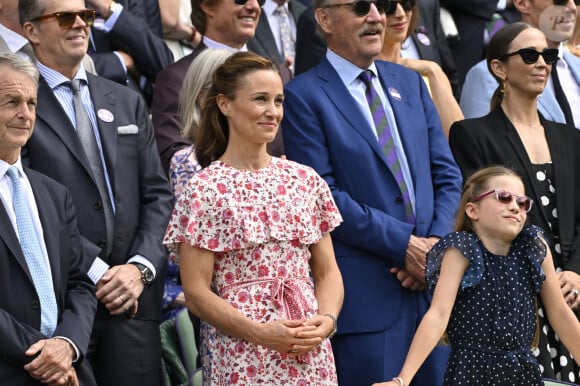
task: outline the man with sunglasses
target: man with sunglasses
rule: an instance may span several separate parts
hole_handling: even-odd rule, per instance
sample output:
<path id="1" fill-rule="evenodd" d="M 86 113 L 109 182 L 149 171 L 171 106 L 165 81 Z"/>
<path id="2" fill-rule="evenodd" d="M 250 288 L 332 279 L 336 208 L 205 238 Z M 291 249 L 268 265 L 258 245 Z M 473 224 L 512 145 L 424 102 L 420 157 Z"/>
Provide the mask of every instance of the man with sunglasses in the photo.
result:
<path id="1" fill-rule="evenodd" d="M 328 48 L 326 56 L 320 64 L 295 78 L 286 86 L 282 129 L 287 158 L 313 167 L 328 183 L 344 221 L 332 234 L 336 257 L 343 276 L 345 295 L 343 308 L 338 318 L 338 330 L 332 341 L 340 386 L 360 386 L 395 377 L 403 361 L 418 323 L 429 306 L 429 295 L 425 292 L 424 277 L 425 254 L 438 239 L 451 231 L 460 193 L 461 175 L 453 159 L 433 103 L 419 74 L 396 64 L 375 60 L 382 48 L 386 17 L 394 3 L 387 0 L 366 1 L 314 0 L 315 14 L 319 29 L 324 34 Z M 448 353 L 447 347 L 438 347 L 422 368 L 414 385 L 441 386 Z"/>
<path id="2" fill-rule="evenodd" d="M 167 225 L 173 199 L 166 176 L 161 167 L 145 102 L 139 94 L 128 88 L 106 79 L 87 74 L 81 63 L 89 41 L 89 28 L 95 17 L 95 11 L 85 8 L 84 0 L 19 0 L 19 16 L 25 33 L 34 48 L 41 77 L 39 81 L 37 119 L 34 132 L 23 151 L 23 160 L 26 165 L 51 177 L 69 188 L 79 219 L 79 225 L 84 247 L 92 262 L 85 270 L 96 285 L 96 295 L 99 302 L 87 355 L 99 386 L 134 385 L 158 386 L 160 382 L 161 348 L 159 327 L 167 254 L 161 243 Z"/>
<path id="3" fill-rule="evenodd" d="M 202 42 L 188 55 L 159 73 L 154 91 L 151 113 L 157 144 L 164 170 L 168 171 L 172 156 L 178 150 L 192 144 L 182 137 L 178 115 L 178 105 L 180 89 L 190 65 L 195 65 L 195 59 L 200 52 L 207 48 L 224 49 L 234 51 L 248 51 L 246 44 L 254 35 L 265 0 L 192 0 L 192 20 L 196 29 L 203 35 Z"/>
<path id="4" fill-rule="evenodd" d="M 574 107 L 580 105 L 580 60 L 564 48 L 562 41 L 571 37 L 576 19 L 576 6 L 573 0 L 514 0 L 513 4 L 521 16 L 522 21 L 542 30 L 546 35 L 549 47 L 558 50 L 557 61 L 552 62 L 552 74 L 542 94 L 538 99 L 538 109 L 545 119 L 561 123 L 570 123 L 580 130 L 580 110 Z M 460 101 L 461 108 L 466 118 L 474 118 L 486 115 L 490 112 L 490 99 L 498 85 L 489 71 L 485 59 L 469 70 L 464 84 Z M 535 63 L 538 56 L 530 51 L 528 55 L 524 52 L 522 56 L 524 60 L 526 55 L 529 59 L 527 63 Z M 561 20 L 560 26 L 553 23 L 548 23 L 549 20 Z"/>

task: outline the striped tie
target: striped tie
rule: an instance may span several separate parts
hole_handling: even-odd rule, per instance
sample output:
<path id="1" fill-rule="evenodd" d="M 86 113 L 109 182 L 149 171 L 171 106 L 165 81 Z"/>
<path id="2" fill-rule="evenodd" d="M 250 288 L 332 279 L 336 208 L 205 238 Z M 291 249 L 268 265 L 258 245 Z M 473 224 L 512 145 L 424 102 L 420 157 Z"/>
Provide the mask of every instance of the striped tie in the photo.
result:
<path id="1" fill-rule="evenodd" d="M 388 122 L 386 113 L 378 94 L 372 84 L 373 73 L 369 70 L 365 70 L 359 75 L 359 79 L 366 85 L 366 96 L 377 132 L 379 145 L 386 157 L 388 165 L 400 189 L 405 210 L 407 223 L 415 224 L 416 220 L 411 202 L 407 185 L 405 181 L 399 160 L 396 151 L 394 142 Z"/>

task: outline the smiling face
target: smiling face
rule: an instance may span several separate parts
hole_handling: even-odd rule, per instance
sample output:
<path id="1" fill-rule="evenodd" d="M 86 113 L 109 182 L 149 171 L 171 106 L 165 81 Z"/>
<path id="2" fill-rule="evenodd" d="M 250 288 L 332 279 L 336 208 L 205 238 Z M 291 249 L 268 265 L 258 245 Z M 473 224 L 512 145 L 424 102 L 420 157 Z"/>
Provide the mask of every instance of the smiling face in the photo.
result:
<path id="1" fill-rule="evenodd" d="M 400 3 L 397 3 L 397 7 L 395 13 L 387 17 L 387 20 L 384 41 L 385 45 L 390 44 L 388 45 L 401 44 L 406 39 L 413 12 L 412 10 L 408 11 L 405 11 Z"/>
<path id="2" fill-rule="evenodd" d="M 386 15 L 379 13 L 375 4 L 373 3 L 368 14 L 363 16 L 358 16 L 352 11 L 351 7 L 345 6 L 326 8 L 319 8 L 315 10 L 315 16 L 321 30 L 325 33 L 328 47 L 337 54 L 361 68 L 365 69 L 369 67 L 381 51 L 383 44 L 384 32 L 386 25 Z M 327 5 L 343 2 L 343 0 L 331 0 Z"/>
<path id="3" fill-rule="evenodd" d="M 255 30 L 257 26 L 261 10 L 257 0 L 247 0 L 245 4 L 241 5 L 236 4 L 234 0 L 220 0 L 211 5 L 204 3 L 201 6 L 207 18 L 207 22 L 205 34 L 208 38 L 238 49 L 244 46 L 247 41 L 255 35 Z"/>
<path id="4" fill-rule="evenodd" d="M 12 69 L 2 64 L 0 67 L 0 159 L 12 164 L 17 160 L 21 149 L 30 137 L 33 131 L 35 120 L 35 111 L 37 100 L 37 89 L 34 80 L 27 75 Z"/>
<path id="5" fill-rule="evenodd" d="M 234 143 L 238 146 L 264 145 L 274 140 L 283 116 L 283 86 L 279 74 L 271 70 L 259 70 L 248 73 L 240 81 L 239 86 L 233 98 L 229 99 L 223 94 L 218 95 L 217 100 L 219 109 L 227 118 L 229 130 L 229 145 Z"/>
<path id="6" fill-rule="evenodd" d="M 510 93 L 503 98 L 511 98 L 523 96 L 535 98 L 543 92 L 551 69 L 551 65 L 547 65 L 541 55 L 539 57 L 536 63 L 530 64 L 526 64 L 523 60 L 520 55 L 514 55 L 502 61 L 495 59 L 491 62 L 492 69 L 497 76 L 502 79 L 505 79 Z M 541 31 L 535 28 L 527 28 L 520 33 L 512 42 L 509 47 L 508 53 L 515 52 L 523 48 L 532 48 L 540 52 L 549 47 L 548 46 L 547 40 Z"/>
<path id="7" fill-rule="evenodd" d="M 35 54 L 40 62 L 49 67 L 56 70 L 66 76 L 72 78 L 78 69 L 82 60 L 86 54 L 89 40 L 89 26 L 77 17 L 73 25 L 69 28 L 60 27 L 56 18 L 49 18 L 44 20 L 33 22 L 26 22 L 23 27 L 27 38 L 31 41 L 35 49 Z M 78 11 L 86 9 L 85 4 L 83 0 L 69 0 L 65 2 L 58 0 L 42 0 L 46 8 L 43 14 L 51 14 L 56 12 L 71 11 Z"/>
<path id="8" fill-rule="evenodd" d="M 490 194 L 478 201 L 468 203 L 466 207 L 466 214 L 471 220 L 475 232 L 490 250 L 490 245 L 496 245 L 500 243 L 510 244 L 521 231 L 527 218 L 527 213 L 518 206 L 514 199 L 508 204 L 501 203 L 497 200 L 495 194 Z M 481 194 L 493 189 L 504 190 L 516 195 L 521 196 L 525 196 L 525 191 L 523 183 L 520 178 L 510 175 L 503 175 L 490 178 L 486 188 Z"/>

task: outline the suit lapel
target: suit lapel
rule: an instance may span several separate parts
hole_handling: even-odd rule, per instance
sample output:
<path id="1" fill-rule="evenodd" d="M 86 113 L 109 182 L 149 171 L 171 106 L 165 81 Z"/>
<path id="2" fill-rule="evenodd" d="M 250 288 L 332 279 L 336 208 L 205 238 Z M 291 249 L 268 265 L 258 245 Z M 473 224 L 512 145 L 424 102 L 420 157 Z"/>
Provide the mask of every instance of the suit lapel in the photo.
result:
<path id="1" fill-rule="evenodd" d="M 57 229 L 52 225 L 55 224 L 55 219 L 51 218 L 55 214 L 51 214 L 48 208 L 47 204 L 52 198 L 49 193 L 38 179 L 38 178 L 35 174 L 25 170 L 26 173 L 31 185 L 39 215 L 40 222 L 42 226 L 44 239 L 53 279 L 53 284 L 56 293 L 56 286 L 60 281 L 60 260 L 60 251 L 58 247 L 60 241 L 59 239 L 59 229 Z"/>
<path id="2" fill-rule="evenodd" d="M 325 82 L 322 87 L 330 102 L 335 105 L 336 109 L 348 123 L 350 127 L 361 135 L 371 148 L 383 161 L 387 165 L 386 159 L 382 151 L 374 134 L 374 129 L 368 126 L 366 119 L 357 106 L 352 96 L 326 57 L 317 68 L 318 76 Z"/>
<path id="3" fill-rule="evenodd" d="M 87 73 L 90 92 L 97 119 L 97 123 L 100 136 L 103 153 L 107 167 L 110 182 L 114 192 L 114 173 L 116 161 L 117 133 L 117 128 L 120 124 L 115 118 L 121 116 L 117 110 L 116 99 L 113 94 L 113 90 L 107 86 L 106 82 L 102 81 L 97 77 Z M 100 118 L 103 113 L 108 111 L 112 114 L 113 120 L 109 122 Z"/>
<path id="4" fill-rule="evenodd" d="M 283 63 L 284 61 L 279 52 L 265 12 L 261 12 L 259 23 L 256 28 L 256 32 L 254 38 L 263 48 L 270 56 L 275 57 L 275 61 L 278 63 Z"/>
<path id="5" fill-rule="evenodd" d="M 2 239 L 18 263 L 25 272 L 29 279 L 32 280 L 26 261 L 21 248 L 19 240 L 14 228 L 4 206 L 0 204 L 0 222 L 1 226 L 0 239 Z"/>
<path id="6" fill-rule="evenodd" d="M 84 168 L 91 177 L 93 175 L 87 158 L 74 127 L 63 108 L 46 82 L 41 75 L 39 83 L 37 117 L 46 123 L 47 127 L 56 134 Z"/>
<path id="7" fill-rule="evenodd" d="M 564 54 L 563 55 L 567 65 L 571 72 L 577 83 L 578 84 L 580 85 L 580 58 L 577 57 L 570 53 L 566 50 L 564 50 Z"/>

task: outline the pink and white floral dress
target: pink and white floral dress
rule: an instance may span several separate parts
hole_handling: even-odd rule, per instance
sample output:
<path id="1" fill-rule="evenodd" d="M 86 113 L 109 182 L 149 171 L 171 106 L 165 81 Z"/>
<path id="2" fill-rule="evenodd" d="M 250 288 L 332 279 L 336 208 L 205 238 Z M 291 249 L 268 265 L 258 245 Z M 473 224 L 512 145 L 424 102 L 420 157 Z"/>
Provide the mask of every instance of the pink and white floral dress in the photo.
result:
<path id="1" fill-rule="evenodd" d="M 266 167 L 254 171 L 238 170 L 218 160 L 199 172 L 185 186 L 173 212 L 164 241 L 170 249 L 175 249 L 180 242 L 214 251 L 216 256 L 212 286 L 216 293 L 250 319 L 265 323 L 277 320 L 308 318 L 317 314 L 318 307 L 310 274 L 309 260 L 311 256 L 309 246 L 318 242 L 323 235 L 338 226 L 342 220 L 326 182 L 310 168 L 291 161 L 274 158 Z M 326 340 L 312 352 L 298 357 L 290 357 L 273 350 L 222 334 L 218 330 L 209 342 L 209 353 L 202 353 L 203 362 L 212 362 L 209 366 L 204 365 L 204 385 L 337 385 L 335 366 L 330 342 Z"/>

